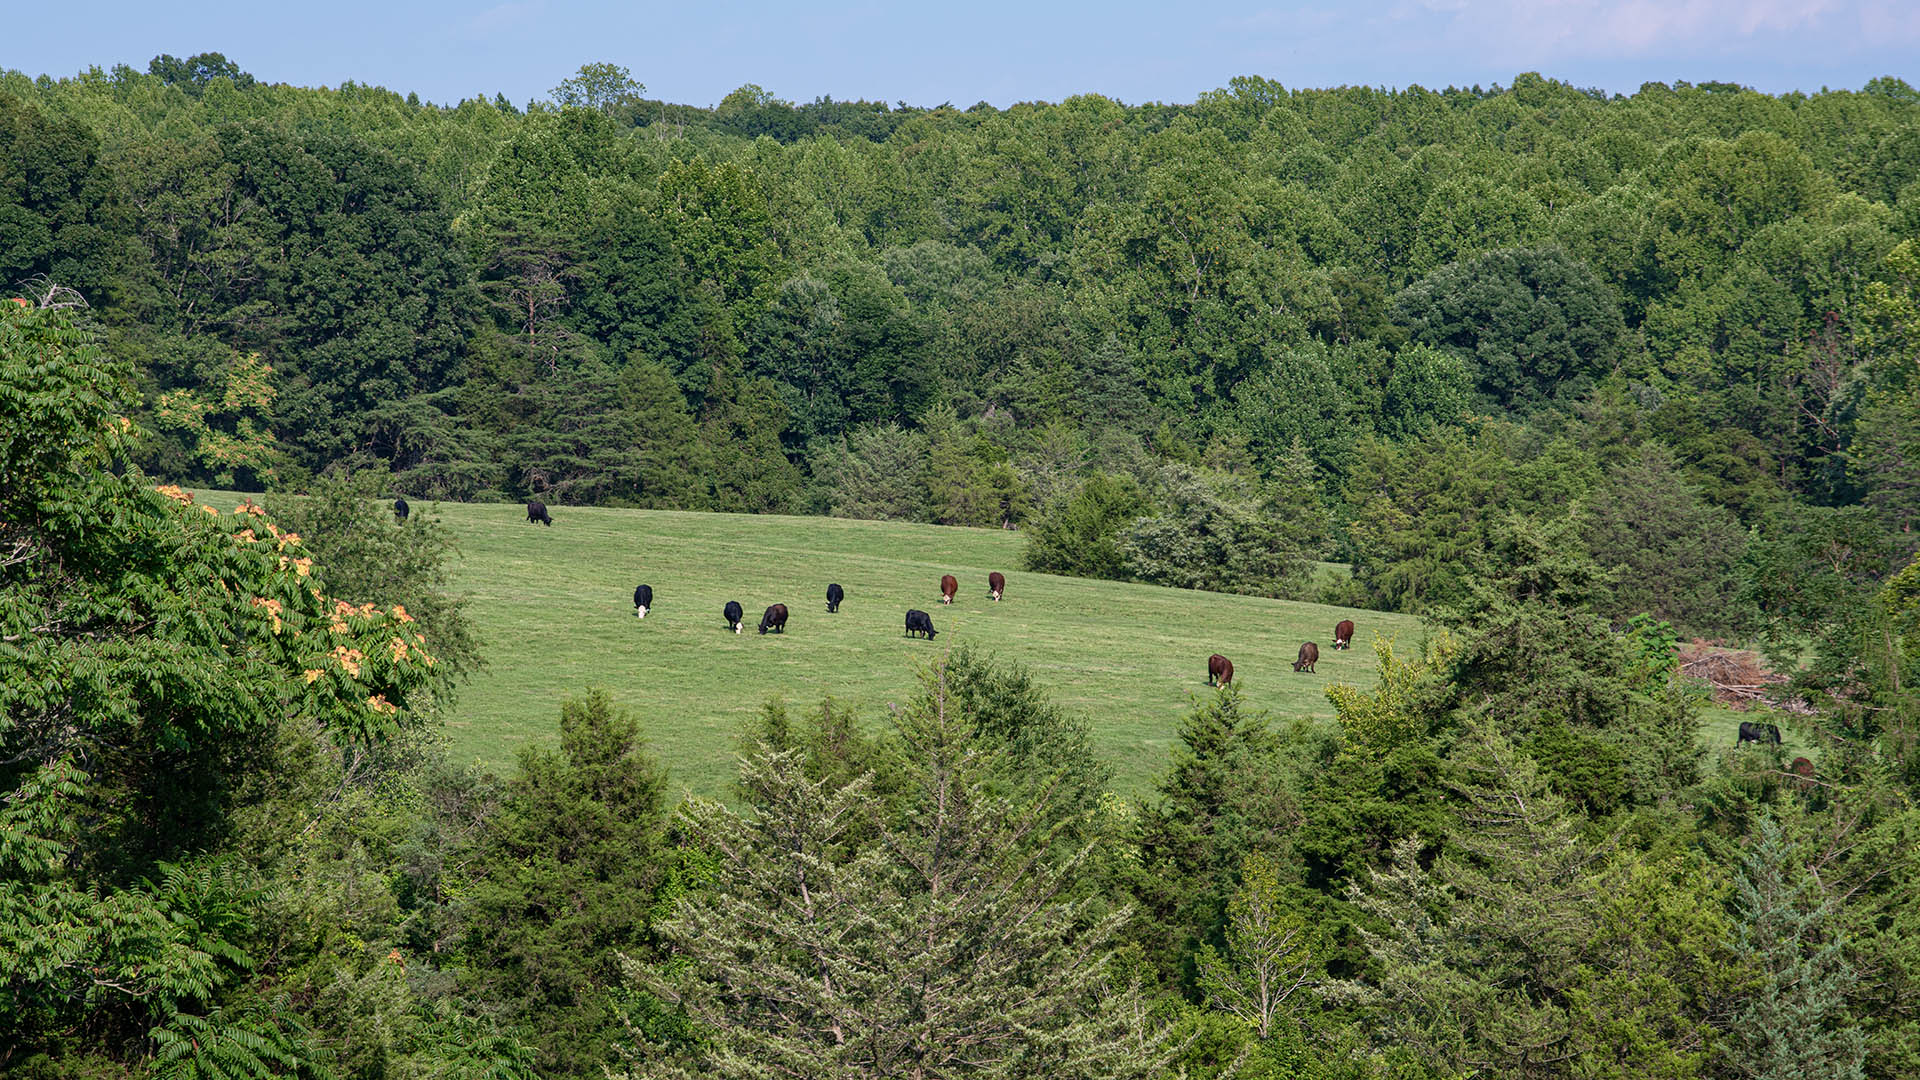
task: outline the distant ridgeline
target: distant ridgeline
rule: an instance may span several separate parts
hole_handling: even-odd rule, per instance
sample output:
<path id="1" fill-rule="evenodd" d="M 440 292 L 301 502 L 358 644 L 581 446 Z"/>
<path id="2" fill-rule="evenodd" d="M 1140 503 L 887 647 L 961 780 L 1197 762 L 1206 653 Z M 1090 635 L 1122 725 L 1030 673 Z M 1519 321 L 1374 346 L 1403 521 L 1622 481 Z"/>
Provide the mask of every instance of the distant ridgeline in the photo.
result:
<path id="1" fill-rule="evenodd" d="M 1772 96 L 1724 84 L 1651 84 L 1614 98 L 1529 74 L 1494 89 L 1297 90 L 1245 76 L 1191 104 L 1127 106 L 1097 95 L 1007 108 L 781 100 L 749 84 L 710 109 L 650 101 L 623 68 L 593 63 L 523 111 L 496 95 L 441 107 L 379 88 L 266 85 L 212 52 L 58 80 L 0 76 L 0 283 L 36 299 L 56 285 L 83 295 L 111 353 L 135 364 L 142 394 L 134 461 L 156 477 L 239 488 L 292 487 L 334 465 L 392 474 L 391 489 L 416 497 L 841 515 L 1028 529 L 1034 569 L 1425 611 L 1464 601 L 1473 559 L 1497 551 L 1514 520 L 1559 523 L 1614 581 L 1603 606 L 1619 617 L 1644 610 L 1700 633 L 1738 629 L 1779 606 L 1738 583 L 1752 530 L 1781 541 L 1836 529 L 1882 573 L 1911 549 L 1920 485 L 1911 358 L 1920 332 L 1920 93 L 1894 77 L 1854 90 Z M 1314 584 L 1310 559 L 1351 563 L 1352 581 Z"/>

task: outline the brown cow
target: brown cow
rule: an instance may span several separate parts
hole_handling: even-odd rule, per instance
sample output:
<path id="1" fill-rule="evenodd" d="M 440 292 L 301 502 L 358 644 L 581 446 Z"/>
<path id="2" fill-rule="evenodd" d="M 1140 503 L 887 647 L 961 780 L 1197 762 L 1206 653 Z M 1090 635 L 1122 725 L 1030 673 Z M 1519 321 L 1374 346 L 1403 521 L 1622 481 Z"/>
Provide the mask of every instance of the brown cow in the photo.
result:
<path id="1" fill-rule="evenodd" d="M 940 584 L 941 594 L 940 603 L 945 604 L 951 604 L 957 592 L 958 584 L 957 580 L 952 574 L 942 576 Z"/>
<path id="2" fill-rule="evenodd" d="M 1318 645 L 1313 642 L 1305 642 L 1300 647 L 1297 660 L 1292 665 L 1294 671 L 1299 672 L 1303 670 L 1312 674 L 1319 655 Z"/>
<path id="3" fill-rule="evenodd" d="M 1212 686 L 1224 686 L 1230 684 L 1233 678 L 1233 666 L 1230 660 L 1219 654 L 1211 654 L 1208 660 L 1208 672 L 1207 685 Z"/>
<path id="4" fill-rule="evenodd" d="M 989 574 L 989 588 L 991 599 L 997 601 L 1001 600 L 1005 587 L 1005 576 L 1000 572 L 996 571 Z"/>
<path id="5" fill-rule="evenodd" d="M 788 618 L 788 610 L 785 605 L 776 603 L 767 608 L 758 626 L 758 632 L 763 635 L 771 631 L 777 633 L 784 633 L 784 627 Z"/>
<path id="6" fill-rule="evenodd" d="M 1350 649 L 1351 640 L 1354 633 L 1354 623 L 1350 620 L 1342 620 L 1335 626 L 1333 634 L 1333 648 L 1337 650 Z"/>

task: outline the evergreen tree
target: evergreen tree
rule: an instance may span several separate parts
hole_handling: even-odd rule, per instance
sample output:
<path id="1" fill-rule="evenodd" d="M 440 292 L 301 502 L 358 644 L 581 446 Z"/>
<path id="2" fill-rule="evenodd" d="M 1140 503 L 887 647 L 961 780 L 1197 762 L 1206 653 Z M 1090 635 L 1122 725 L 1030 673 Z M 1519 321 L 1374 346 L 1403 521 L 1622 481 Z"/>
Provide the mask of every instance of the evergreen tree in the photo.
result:
<path id="1" fill-rule="evenodd" d="M 1847 1013 L 1846 998 L 1857 976 L 1847 961 L 1844 942 L 1834 932 L 1835 911 L 1775 820 L 1763 819 L 1742 860 L 1735 900 L 1738 928 L 1733 944 L 1734 955 L 1753 972 L 1754 985 L 1744 1004 L 1728 1023 L 1728 1063 L 1735 1075 L 1773 1080 L 1851 1079 L 1863 1077 L 1864 1038 L 1856 1021 Z"/>
<path id="2" fill-rule="evenodd" d="M 621 1029 L 613 998 L 620 978 L 618 955 L 647 956 L 653 945 L 655 914 L 671 907 L 685 887 L 683 868 L 666 840 L 665 773 L 640 745 L 633 716 L 615 708 L 604 690 L 562 704 L 559 751 L 528 747 L 480 839 L 476 864 L 459 886 L 466 894 L 464 943 L 473 991 L 503 1007 L 523 1038 L 539 1047 L 542 1066 L 569 1076 L 613 1063 L 612 1045 Z"/>
<path id="3" fill-rule="evenodd" d="M 1173 762 L 1157 786 L 1159 800 L 1142 808 L 1137 822 L 1139 859 L 1131 886 L 1141 912 L 1131 931 L 1168 976 L 1190 985 L 1195 976 L 1194 955 L 1203 943 L 1222 944 L 1228 906 L 1244 858 L 1281 851 L 1291 826 L 1297 823 L 1299 809 L 1285 779 L 1280 744 L 1263 715 L 1243 713 L 1240 690 L 1229 685 L 1196 706 L 1182 722 Z"/>
<path id="4" fill-rule="evenodd" d="M 694 1039 L 677 1050 L 635 1028 L 646 1048 L 630 1076 L 945 1076 L 1146 1075 L 1161 1061 L 1160 1041 L 1112 964 L 1112 940 L 1122 914 L 1099 918 L 1087 899 L 1071 899 L 1067 890 L 1088 849 L 1059 852 L 1054 843 L 1066 821 L 1048 826 L 1049 790 L 1014 798 L 996 793 L 993 762 L 999 754 L 977 731 L 938 667 L 915 702 L 894 717 L 907 793 L 901 814 L 863 842 L 878 808 L 864 776 L 846 783 L 807 779 L 799 751 L 756 747 L 742 764 L 740 787 L 749 802 L 744 814 L 704 801 L 689 805 L 684 818 L 693 839 L 718 858 L 715 888 L 686 898 L 661 931 L 685 964 L 656 969 L 629 968 L 641 985 L 687 1017 Z"/>
<path id="5" fill-rule="evenodd" d="M 1150 507 L 1131 476 L 1097 473 L 1046 507 L 1029 530 L 1024 560 L 1027 570 L 1118 580 L 1128 578 L 1126 556 L 1118 541 L 1125 528 Z"/>
<path id="6" fill-rule="evenodd" d="M 879 427 L 862 429 L 843 441 L 826 444 L 813 451 L 809 464 L 819 493 L 815 499 L 833 516 L 890 520 L 924 520 L 929 506 L 926 486 L 927 440 L 923 433 L 904 431 L 892 423 Z"/>

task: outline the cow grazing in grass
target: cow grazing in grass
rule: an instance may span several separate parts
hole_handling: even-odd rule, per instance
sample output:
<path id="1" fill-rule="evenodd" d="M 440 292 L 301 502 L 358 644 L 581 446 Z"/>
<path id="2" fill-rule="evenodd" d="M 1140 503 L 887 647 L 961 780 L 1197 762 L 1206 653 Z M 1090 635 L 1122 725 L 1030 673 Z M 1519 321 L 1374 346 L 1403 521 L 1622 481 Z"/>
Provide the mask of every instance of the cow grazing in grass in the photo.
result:
<path id="1" fill-rule="evenodd" d="M 527 523 L 539 522 L 551 527 L 552 521 L 545 504 L 540 501 L 528 501 L 527 506 Z"/>
<path id="2" fill-rule="evenodd" d="M 731 600 L 725 604 L 723 614 L 730 629 L 737 634 L 741 633 L 743 628 L 743 609 L 739 602 Z"/>
<path id="3" fill-rule="evenodd" d="M 409 518 L 410 508 L 404 497 L 397 497 L 393 503 L 393 512 L 397 522 L 404 522 Z"/>
<path id="4" fill-rule="evenodd" d="M 951 604 L 957 594 L 958 582 L 952 574 L 942 576 L 940 584 L 941 594 L 940 603 L 945 604 Z"/>
<path id="5" fill-rule="evenodd" d="M 1740 721 L 1735 745 L 1737 746 L 1750 742 L 1780 744 L 1782 740 L 1777 726 L 1771 723 Z"/>
<path id="6" fill-rule="evenodd" d="M 1233 666 L 1230 660 L 1219 654 L 1212 654 L 1208 659 L 1208 668 L 1207 685 L 1212 686 L 1223 686 L 1231 684 L 1233 677 Z"/>
<path id="7" fill-rule="evenodd" d="M 827 612 L 836 613 L 844 598 L 844 591 L 841 585 L 832 582 L 827 588 Z"/>
<path id="8" fill-rule="evenodd" d="M 937 632 L 933 628 L 929 614 L 917 609 L 911 609 L 906 612 L 905 619 L 905 636 L 913 637 L 916 633 L 924 635 L 927 640 L 931 640 L 935 637 Z"/>
<path id="9" fill-rule="evenodd" d="M 1001 600 L 1005 589 L 1005 576 L 1000 572 L 996 571 L 989 574 L 989 591 L 992 600 L 997 601 Z"/>
<path id="10" fill-rule="evenodd" d="M 1312 674 L 1320 652 L 1315 642 L 1305 642 L 1300 647 L 1297 660 L 1292 665 L 1294 672 L 1305 671 Z"/>
<path id="11" fill-rule="evenodd" d="M 645 618 L 653 604 L 653 590 L 649 584 L 641 584 L 636 587 L 633 598 L 637 618 Z"/>
<path id="12" fill-rule="evenodd" d="M 1815 773 L 1814 767 L 1810 760 L 1804 757 L 1796 757 L 1789 767 L 1790 771 L 1795 774 L 1802 787 L 1811 785 L 1814 781 Z"/>
<path id="13" fill-rule="evenodd" d="M 766 609 L 758 626 L 758 632 L 763 635 L 769 632 L 784 633 L 784 629 L 788 616 L 788 608 L 783 604 L 774 604 Z"/>
<path id="14" fill-rule="evenodd" d="M 1351 643 L 1355 628 L 1354 623 L 1350 620 L 1342 620 L 1335 626 L 1333 634 L 1333 649 L 1342 650 L 1350 649 Z"/>

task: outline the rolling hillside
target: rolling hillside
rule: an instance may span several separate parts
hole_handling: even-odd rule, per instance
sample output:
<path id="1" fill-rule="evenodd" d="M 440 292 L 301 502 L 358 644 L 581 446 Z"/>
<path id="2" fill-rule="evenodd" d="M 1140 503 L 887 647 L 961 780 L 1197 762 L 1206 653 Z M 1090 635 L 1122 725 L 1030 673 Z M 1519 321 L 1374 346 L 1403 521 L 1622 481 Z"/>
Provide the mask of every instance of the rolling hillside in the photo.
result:
<path id="1" fill-rule="evenodd" d="M 1055 702 L 1090 719 L 1098 749 L 1114 766 L 1120 792 L 1140 795 L 1164 766 L 1180 720 L 1203 693 L 1207 656 L 1218 651 L 1232 659 L 1245 700 L 1277 721 L 1332 716 L 1323 690 L 1334 682 L 1373 683 L 1376 634 L 1414 646 L 1423 634 L 1417 618 L 1300 603 L 1027 573 L 1020 569 L 1023 538 L 1015 532 L 841 519 L 556 507 L 553 527 L 527 523 L 521 504 L 417 503 L 413 512 L 439 516 L 459 539 L 453 586 L 469 597 L 487 666 L 463 687 L 448 722 L 453 762 L 504 771 L 524 744 L 557 744 L 559 703 L 598 685 L 639 716 L 644 736 L 681 786 L 701 794 L 719 794 L 732 775 L 736 736 L 745 720 L 776 696 L 803 712 L 831 694 L 873 728 L 884 723 L 887 706 L 914 694 L 918 670 L 953 646 L 967 643 L 1027 667 Z M 904 612 L 911 606 L 930 612 L 939 636 L 934 642 L 904 637 Z M 761 636 L 754 631 L 761 611 L 776 601 L 792 610 L 786 634 Z M 1316 674 L 1293 673 L 1291 663 L 1305 639 L 1322 646 Z M 1357 621 L 1354 650 L 1332 651 L 1331 627 L 1343 617 Z M 728 599 L 738 599 L 747 611 L 744 634 L 727 633 L 720 611 Z M 631 596 L 641 581 L 655 589 L 655 607 L 644 621 L 634 618 Z M 997 605 L 987 597 L 986 575 L 997 568 L 1008 575 L 1007 599 Z M 937 603 L 942 573 L 953 573 L 962 585 L 951 608 Z M 824 611 L 827 583 L 842 583 L 848 596 L 838 615 Z M 202 491 L 203 501 L 224 508 L 242 496 Z"/>
<path id="2" fill-rule="evenodd" d="M 1115 765 L 1121 790 L 1139 793 L 1162 768 L 1179 720 L 1204 687 L 1206 657 L 1215 650 L 1230 657 L 1249 702 L 1279 718 L 1331 715 L 1323 690 L 1334 681 L 1372 682 L 1375 658 L 1366 644 L 1377 632 L 1417 641 L 1419 625 L 1412 617 L 1341 611 L 1316 605 L 1031 574 L 1019 570 L 1022 537 L 1009 532 L 831 519 L 558 507 L 553 528 L 527 524 L 519 505 L 443 504 L 415 509 L 439 514 L 461 539 L 456 586 L 471 595 L 489 666 L 466 687 L 451 722 L 454 760 L 503 769 L 526 743 L 556 740 L 558 701 L 598 684 L 639 715 L 647 738 L 680 783 L 699 793 L 718 792 L 732 773 L 733 740 L 743 721 L 774 695 L 809 709 L 827 695 L 852 705 L 869 725 L 883 722 L 886 706 L 914 693 L 916 670 L 955 644 L 970 643 L 1027 666 L 1057 702 L 1090 718 L 1101 750 Z M 785 602 L 793 612 L 785 635 L 758 636 L 753 625 L 772 602 Z M 908 607 L 928 610 L 940 634 L 933 643 L 902 636 Z M 1333 623 L 1345 615 L 1359 623 L 1355 650 L 1338 654 L 1327 648 Z M 1323 645 L 1317 674 L 1294 674 L 1290 663 L 1303 639 Z M 748 612 L 744 635 L 726 633 L 720 611 L 728 599 L 739 599 Z M 633 617 L 631 591 L 643 580 L 655 589 L 656 607 L 644 621 Z M 1009 574 L 1008 597 L 997 605 L 986 596 L 986 575 L 996 568 Z M 955 573 L 962 587 L 951 609 L 937 604 L 941 573 Z M 824 592 L 830 581 L 848 590 L 840 614 L 826 614 Z"/>

